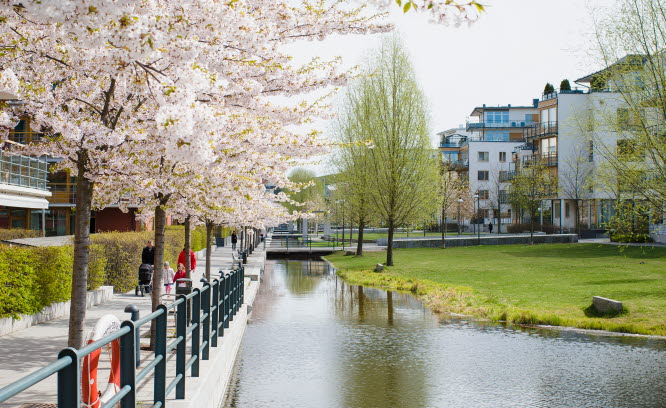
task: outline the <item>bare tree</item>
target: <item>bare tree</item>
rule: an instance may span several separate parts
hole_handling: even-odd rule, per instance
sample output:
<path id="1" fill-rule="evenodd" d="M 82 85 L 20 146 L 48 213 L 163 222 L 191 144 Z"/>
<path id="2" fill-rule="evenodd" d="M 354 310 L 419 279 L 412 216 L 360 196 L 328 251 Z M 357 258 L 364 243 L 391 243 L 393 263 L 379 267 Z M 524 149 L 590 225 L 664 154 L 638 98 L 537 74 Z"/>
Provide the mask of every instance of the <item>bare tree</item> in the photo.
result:
<path id="1" fill-rule="evenodd" d="M 559 166 L 559 195 L 564 198 L 574 202 L 575 220 L 575 232 L 580 235 L 581 231 L 581 210 L 583 201 L 590 198 L 593 187 L 593 168 L 590 162 L 590 153 L 583 144 L 574 146 L 572 153 L 568 155 Z"/>

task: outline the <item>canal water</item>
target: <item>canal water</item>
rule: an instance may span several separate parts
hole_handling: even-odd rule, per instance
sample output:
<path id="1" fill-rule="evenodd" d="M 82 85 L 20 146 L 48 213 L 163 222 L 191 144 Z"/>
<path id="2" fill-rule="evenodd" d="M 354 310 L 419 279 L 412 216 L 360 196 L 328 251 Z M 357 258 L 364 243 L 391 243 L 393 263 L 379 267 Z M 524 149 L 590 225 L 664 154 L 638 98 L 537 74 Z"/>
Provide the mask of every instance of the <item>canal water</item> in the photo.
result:
<path id="1" fill-rule="evenodd" d="M 421 302 L 410 295 L 345 284 L 323 261 L 267 261 L 265 272 L 224 406 L 238 408 L 282 407 L 335 408 L 434 407 L 504 407 L 631 408 L 666 407 L 666 341 L 625 336 L 601 336 L 569 331 L 504 328 L 500 325 L 445 319 L 428 311 Z"/>

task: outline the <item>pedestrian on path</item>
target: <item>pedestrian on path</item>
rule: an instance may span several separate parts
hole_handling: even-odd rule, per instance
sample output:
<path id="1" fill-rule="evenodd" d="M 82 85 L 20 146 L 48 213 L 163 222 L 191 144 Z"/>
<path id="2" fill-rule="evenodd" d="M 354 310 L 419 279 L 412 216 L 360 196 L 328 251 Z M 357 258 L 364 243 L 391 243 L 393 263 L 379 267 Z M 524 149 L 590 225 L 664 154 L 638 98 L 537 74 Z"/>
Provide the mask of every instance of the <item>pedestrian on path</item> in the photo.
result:
<path id="1" fill-rule="evenodd" d="M 169 294 L 171 291 L 172 286 L 175 280 L 175 275 L 173 270 L 170 266 L 169 262 L 164 262 L 164 281 L 165 293 Z"/>
<path id="2" fill-rule="evenodd" d="M 231 238 L 232 250 L 235 250 L 237 244 L 238 238 L 235 231 L 233 232 L 232 233 Z"/>
<path id="3" fill-rule="evenodd" d="M 142 255 L 142 264 L 154 265 L 154 249 L 153 242 L 154 241 L 150 240 L 147 242 L 147 246 L 143 248 Z"/>
<path id="4" fill-rule="evenodd" d="M 493 225 L 491 221 L 488 226 L 489 230 L 489 233 L 492 234 L 493 229 Z"/>
<path id="5" fill-rule="evenodd" d="M 180 279 L 183 279 L 187 278 L 185 269 L 185 265 L 182 263 L 178 263 L 177 267 L 177 271 L 173 279 L 174 282 L 176 282 Z"/>
<path id="6" fill-rule="evenodd" d="M 196 267 L 196 256 L 192 250 L 190 248 L 190 265 L 191 271 L 194 271 Z M 181 264 L 185 265 L 185 249 L 184 247 L 178 258 L 178 263 Z"/>

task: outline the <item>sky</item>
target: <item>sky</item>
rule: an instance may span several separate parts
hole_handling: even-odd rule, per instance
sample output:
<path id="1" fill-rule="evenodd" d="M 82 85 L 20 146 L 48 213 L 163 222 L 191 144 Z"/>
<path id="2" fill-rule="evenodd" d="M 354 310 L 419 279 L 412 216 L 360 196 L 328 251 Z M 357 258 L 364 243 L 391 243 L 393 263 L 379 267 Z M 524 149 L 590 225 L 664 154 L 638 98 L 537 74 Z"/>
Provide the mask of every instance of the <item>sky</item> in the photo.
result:
<path id="1" fill-rule="evenodd" d="M 393 22 L 409 53 L 418 81 L 426 96 L 431 110 L 431 139 L 434 147 L 439 142 L 436 133 L 464 124 L 475 106 L 529 105 L 540 96 L 546 83 L 550 82 L 557 88 L 562 79 L 569 79 L 573 88 L 575 80 L 599 69 L 601 64 L 594 54 L 594 16 L 607 11 L 617 5 L 617 0 L 486 0 L 487 10 L 478 21 L 470 26 L 457 27 L 428 23 L 426 16 L 414 13 L 402 14 L 395 6 L 389 18 Z M 363 64 L 369 51 L 378 46 L 382 35 L 339 36 L 321 42 L 303 43 L 293 48 L 297 59 L 318 55 L 324 57 L 341 56 L 345 68 Z M 319 174 L 331 172 L 324 164 L 308 166 Z"/>

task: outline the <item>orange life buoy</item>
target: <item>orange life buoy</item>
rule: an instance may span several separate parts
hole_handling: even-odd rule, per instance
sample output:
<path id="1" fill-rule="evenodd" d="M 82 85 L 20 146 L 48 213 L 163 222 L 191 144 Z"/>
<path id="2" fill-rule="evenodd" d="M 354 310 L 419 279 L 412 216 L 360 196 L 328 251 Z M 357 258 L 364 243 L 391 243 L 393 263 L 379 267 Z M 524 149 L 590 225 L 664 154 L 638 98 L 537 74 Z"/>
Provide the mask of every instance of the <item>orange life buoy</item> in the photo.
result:
<path id="1" fill-rule="evenodd" d="M 95 350 L 83 359 L 82 378 L 82 398 L 83 402 L 87 407 L 98 408 L 104 403 L 111 399 L 120 389 L 120 347 L 119 340 L 117 339 L 107 345 L 110 350 L 111 369 L 109 374 L 108 383 L 103 394 L 99 391 L 97 375 L 99 361 L 101 354 L 102 348 Z M 88 344 L 92 343 L 116 331 L 120 328 L 120 322 L 114 315 L 104 315 L 97 323 L 89 337 Z"/>

